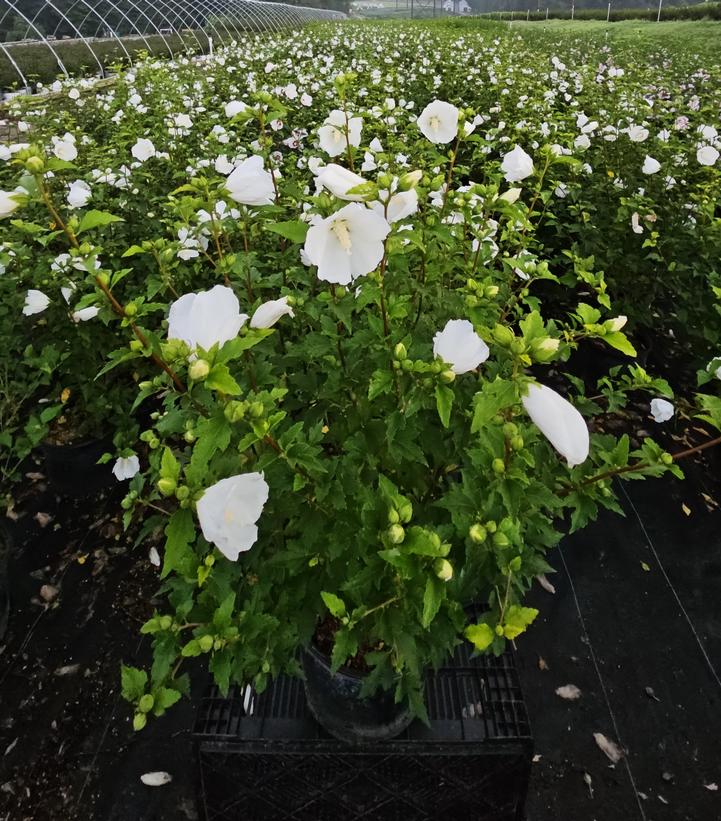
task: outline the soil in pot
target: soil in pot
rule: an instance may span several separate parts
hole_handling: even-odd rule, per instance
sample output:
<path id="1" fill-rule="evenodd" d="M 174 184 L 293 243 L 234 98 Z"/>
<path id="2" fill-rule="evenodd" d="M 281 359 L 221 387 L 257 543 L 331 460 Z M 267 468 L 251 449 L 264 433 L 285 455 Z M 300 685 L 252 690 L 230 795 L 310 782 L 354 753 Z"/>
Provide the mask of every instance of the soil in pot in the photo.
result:
<path id="1" fill-rule="evenodd" d="M 353 744 L 372 743 L 396 737 L 410 725 L 413 717 L 407 702 L 396 703 L 393 692 L 381 692 L 369 697 L 361 697 L 361 691 L 367 671 L 362 652 L 348 661 L 349 665 L 332 674 L 330 656 L 312 643 L 302 654 L 306 698 L 313 716 L 326 731 L 339 740 Z M 327 630 L 319 629 L 319 644 L 324 649 L 328 648 Z"/>

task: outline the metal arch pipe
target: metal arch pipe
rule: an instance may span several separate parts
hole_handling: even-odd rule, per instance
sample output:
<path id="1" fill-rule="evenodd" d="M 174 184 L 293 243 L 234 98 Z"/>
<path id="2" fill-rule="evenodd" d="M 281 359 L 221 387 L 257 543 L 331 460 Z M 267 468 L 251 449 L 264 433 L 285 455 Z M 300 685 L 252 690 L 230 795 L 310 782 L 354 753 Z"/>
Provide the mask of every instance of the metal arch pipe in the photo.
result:
<path id="1" fill-rule="evenodd" d="M 86 6 L 89 10 L 81 22 L 80 27 L 82 28 L 90 15 L 92 14 L 96 16 L 100 22 L 101 25 L 109 26 L 108 21 L 94 8 L 85 0 L 75 0 L 66 12 L 70 14 L 79 3 L 81 3 Z M 121 38 L 115 35 L 115 38 L 132 66 L 132 58 Z M 112 5 L 114 5 L 110 0 L 106 0 Z M 56 26 L 55 33 L 58 31 Z M 97 29 L 95 35 L 97 38 Z"/>
<path id="2" fill-rule="evenodd" d="M 98 58 L 90 43 L 73 22 L 50 0 L 45 0 L 45 5 L 52 9 L 70 25 L 92 56 L 98 66 L 101 77 L 105 75 L 105 68 L 103 64 Z M 40 8 L 33 19 L 33 26 L 40 12 L 44 7 Z"/>
<path id="3" fill-rule="evenodd" d="M 190 32 L 198 45 L 201 52 L 204 48 L 201 41 L 195 32 L 195 29 L 187 26 L 187 19 L 181 15 L 182 8 L 176 0 L 153 0 L 157 3 L 159 3 L 173 15 L 176 21 L 175 25 L 170 27 L 181 37 L 181 39 L 185 48 L 185 41 L 182 36 L 183 27 L 187 28 Z M 200 29 L 203 29 L 198 20 L 193 13 L 191 17 L 192 22 Z"/>
<path id="4" fill-rule="evenodd" d="M 18 75 L 18 76 L 22 83 L 24 88 L 29 88 L 29 83 L 27 79 L 8 49 L 5 48 L 4 44 L 0 41 L 0 49 L 6 56 Z"/>
<path id="5" fill-rule="evenodd" d="M 222 4 L 216 0 L 205 0 L 210 4 L 213 11 L 217 13 L 218 19 L 220 23 L 226 31 L 229 37 L 231 42 L 237 41 L 241 34 L 237 24 L 237 20 L 234 21 L 234 16 L 228 13 L 228 3 Z M 229 30 L 228 25 L 233 26 L 234 34 Z"/>
<path id="6" fill-rule="evenodd" d="M 70 77 L 69 73 L 60 57 L 56 51 L 40 30 L 32 23 L 26 15 L 17 8 L 13 0 L 4 0 L 10 11 L 12 11 L 24 20 L 36 33 L 40 42 L 43 42 L 53 55 L 59 67 L 66 78 Z M 6 18 L 7 14 L 0 19 L 0 23 Z"/>
<path id="7" fill-rule="evenodd" d="M 169 44 L 162 33 L 162 32 L 153 22 L 143 10 L 132 0 L 125 0 L 123 1 L 129 3 L 131 7 L 146 19 L 154 31 L 155 35 L 160 36 L 164 44 L 170 55 L 171 59 L 174 59 L 174 54 Z M 148 47 L 149 51 L 153 51 L 144 36 L 143 38 L 144 41 Z"/>
<path id="8" fill-rule="evenodd" d="M 243 0 L 232 0 L 229 4 L 232 8 L 235 15 L 240 17 L 242 14 L 242 19 L 247 21 L 258 33 L 262 33 L 262 28 L 259 26 L 257 18 L 252 12 L 252 7 L 249 8 L 249 4 Z"/>
<path id="9" fill-rule="evenodd" d="M 276 13 L 277 9 L 271 8 L 280 5 L 274 2 L 263 2 L 257 4 L 253 3 L 253 6 L 257 8 L 258 13 L 265 16 L 269 20 L 274 33 L 278 33 L 284 28 L 280 23 L 276 26 L 277 17 Z"/>
<path id="10" fill-rule="evenodd" d="M 204 0 L 203 10 L 206 16 L 205 26 L 211 28 L 214 34 L 220 42 L 223 42 L 223 37 L 219 27 L 220 25 L 225 30 L 225 34 L 232 40 L 233 36 L 225 21 L 223 10 L 219 5 L 217 5 L 210 0 Z M 236 37 L 238 32 L 236 27 Z"/>

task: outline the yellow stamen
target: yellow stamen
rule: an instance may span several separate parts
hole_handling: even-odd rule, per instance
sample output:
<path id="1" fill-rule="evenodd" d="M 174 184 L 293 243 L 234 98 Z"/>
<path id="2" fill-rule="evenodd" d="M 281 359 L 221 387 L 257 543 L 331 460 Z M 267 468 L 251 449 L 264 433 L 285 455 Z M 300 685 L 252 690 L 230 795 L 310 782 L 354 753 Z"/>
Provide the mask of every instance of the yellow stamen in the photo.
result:
<path id="1" fill-rule="evenodd" d="M 338 219 L 332 222 L 331 229 L 336 236 L 343 249 L 350 254 L 352 245 L 349 228 L 346 220 Z"/>

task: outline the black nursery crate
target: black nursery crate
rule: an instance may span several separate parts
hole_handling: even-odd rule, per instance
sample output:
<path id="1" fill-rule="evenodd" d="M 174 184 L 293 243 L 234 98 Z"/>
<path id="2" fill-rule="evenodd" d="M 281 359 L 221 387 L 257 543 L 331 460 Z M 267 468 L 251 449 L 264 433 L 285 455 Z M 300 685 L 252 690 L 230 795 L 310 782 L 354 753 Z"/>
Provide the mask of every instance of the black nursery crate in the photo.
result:
<path id="1" fill-rule="evenodd" d="M 425 692 L 431 727 L 416 720 L 401 736 L 389 741 L 350 746 L 329 736 L 313 719 L 306 703 L 302 681 L 281 676 L 262 694 L 234 688 L 225 699 L 214 686 L 200 704 L 194 732 L 200 770 L 200 801 L 207 821 L 439 821 L 522 821 L 530 773 L 533 745 L 527 714 L 512 653 L 472 658 L 464 645 L 447 666 L 427 676 Z"/>

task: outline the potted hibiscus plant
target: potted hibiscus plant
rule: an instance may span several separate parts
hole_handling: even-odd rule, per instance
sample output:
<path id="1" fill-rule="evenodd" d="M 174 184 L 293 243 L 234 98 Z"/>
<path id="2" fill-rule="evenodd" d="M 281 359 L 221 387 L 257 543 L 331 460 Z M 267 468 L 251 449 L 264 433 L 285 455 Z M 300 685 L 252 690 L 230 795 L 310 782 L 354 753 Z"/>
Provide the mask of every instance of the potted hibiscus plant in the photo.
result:
<path id="1" fill-rule="evenodd" d="M 578 276 L 586 296 L 560 315 L 548 316 L 533 286 L 563 287 L 566 300 L 575 294 L 535 252 L 534 222 L 561 158 L 545 145 L 532 157 L 518 145 L 492 160 L 474 139 L 475 114 L 435 100 L 417 117 L 414 170 L 394 174 L 389 162 L 372 175 L 355 173 L 364 150 L 363 120 L 345 107 L 330 114 L 318 131 L 319 146 L 334 162 L 315 162 L 316 183 L 305 188 L 276 175 L 262 123 L 264 102 L 242 108 L 243 123 L 261 122 L 259 150 L 230 181 L 202 172 L 187 185 L 188 207 L 212 213 L 229 195 L 241 209 L 239 219 L 223 222 L 214 237 L 219 247 L 233 248 L 242 231 L 244 243 L 215 268 L 216 281 L 170 301 L 166 322 L 151 343 L 159 373 L 140 384 L 141 397 L 154 395 L 160 405 L 140 439 L 148 446 L 148 465 L 133 478 L 123 504 L 127 521 L 142 516 L 147 532 L 163 530 L 161 580 L 167 601 L 141 629 L 152 637 L 154 658 L 150 671 L 123 667 L 123 694 L 134 705 L 137 730 L 188 692 L 183 660 L 202 656 L 223 692 L 233 683 L 251 684 L 259 692 L 280 673 L 304 674 L 311 708 L 330 731 L 352 741 L 396 734 L 414 716 L 425 719 L 424 671 L 441 664 L 461 641 L 478 651 L 499 653 L 531 625 L 538 612 L 522 603 L 533 580 L 550 570 L 545 556 L 568 528 L 580 529 L 602 508 L 619 509 L 611 479 L 681 474 L 672 456 L 649 438 L 633 449 L 628 437 L 603 433 L 604 415 L 623 407 L 632 391 L 669 397 L 669 387 L 633 363 L 634 351 L 599 279 L 591 289 L 586 270 Z M 590 338 L 625 353 L 630 363 L 602 381 L 596 397 L 586 398 L 581 382 L 560 376 L 573 349 Z M 456 186 L 477 155 L 486 164 L 485 182 Z M 467 616 L 471 602 L 484 607 L 481 618 Z"/>

